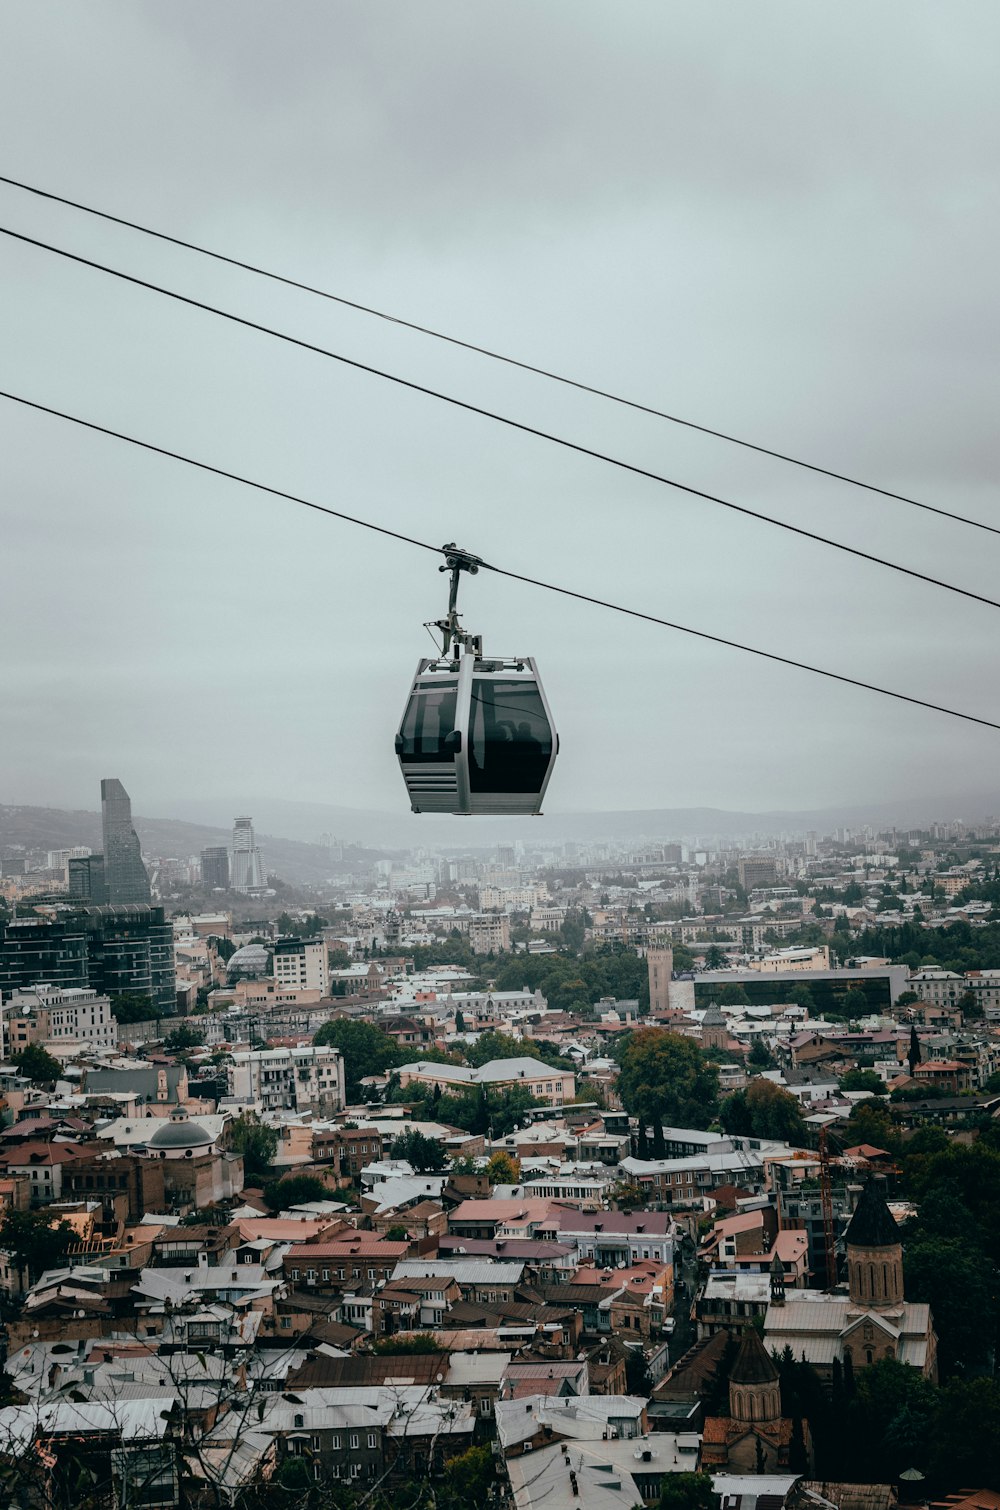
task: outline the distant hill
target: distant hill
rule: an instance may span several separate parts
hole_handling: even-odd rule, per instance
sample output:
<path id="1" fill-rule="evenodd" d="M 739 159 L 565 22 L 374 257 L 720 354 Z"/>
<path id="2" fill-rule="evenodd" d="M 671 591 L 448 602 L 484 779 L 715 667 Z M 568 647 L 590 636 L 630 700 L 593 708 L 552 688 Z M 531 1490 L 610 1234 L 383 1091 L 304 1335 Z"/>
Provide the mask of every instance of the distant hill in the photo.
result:
<path id="1" fill-rule="evenodd" d="M 25 850 L 54 849 L 86 844 L 98 852 L 102 845 L 101 816 L 96 812 L 25 806 L 0 806 L 0 856 Z M 145 852 L 184 860 L 209 846 L 230 845 L 232 829 L 201 825 L 174 819 L 152 819 L 136 816 L 133 821 Z M 346 867 L 332 863 L 326 847 L 258 832 L 257 836 L 267 869 L 291 884 L 319 884 Z M 372 854 L 360 859 L 372 861 L 379 856 Z M 356 868 L 359 858 L 354 852 L 351 857 Z"/>
<path id="2" fill-rule="evenodd" d="M 323 834 L 360 849 L 362 862 L 372 862 L 387 852 L 426 847 L 448 851 L 487 850 L 518 839 L 531 848 L 604 841 L 681 840 L 710 844 L 717 840 L 835 831 L 836 827 L 918 828 L 959 819 L 972 823 L 1000 812 L 1000 793 L 878 801 L 824 809 L 751 812 L 702 807 L 566 813 L 552 812 L 541 818 L 465 818 L 411 814 L 403 806 L 392 812 L 353 809 L 337 805 L 249 797 L 222 810 L 221 804 L 196 798 L 184 803 L 185 818 L 135 818 L 139 836 L 148 852 L 185 858 L 210 845 L 230 844 L 232 816 L 241 811 L 252 815 L 268 869 L 292 884 L 317 884 L 337 874 L 340 867 L 331 863 L 328 849 L 317 842 Z M 99 813 L 29 806 L 0 806 L 0 851 L 60 847 L 84 843 L 98 850 L 102 842 Z"/>

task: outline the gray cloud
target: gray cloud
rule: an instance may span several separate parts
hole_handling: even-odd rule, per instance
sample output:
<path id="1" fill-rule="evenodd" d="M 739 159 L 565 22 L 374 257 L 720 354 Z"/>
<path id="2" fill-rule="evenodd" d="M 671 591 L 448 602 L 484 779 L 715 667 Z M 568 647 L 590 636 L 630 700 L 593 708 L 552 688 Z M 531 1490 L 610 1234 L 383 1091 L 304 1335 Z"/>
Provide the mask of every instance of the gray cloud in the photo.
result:
<path id="1" fill-rule="evenodd" d="M 988 4 L 805 7 L 763 0 L 755 6 L 228 4 L 6 10 L 0 83 L 8 172 L 719 426 L 989 519 L 996 520 L 997 14 Z M 432 558 L 1 405 L 4 798 L 89 804 L 100 774 L 121 773 L 141 812 L 255 793 L 380 808 L 404 803 L 390 737 L 443 588 Z M 457 537 L 491 561 L 995 718 L 995 613 L 836 555 L 2 240 L 1 384 L 437 542 Z M 702 804 L 764 809 L 992 786 L 998 737 L 480 575 L 468 589 L 468 612 L 497 648 L 538 654 L 564 734 L 551 809 Z M 2 190 L 0 221 L 371 361 L 994 596 L 1000 542 L 441 347 L 408 333 Z"/>

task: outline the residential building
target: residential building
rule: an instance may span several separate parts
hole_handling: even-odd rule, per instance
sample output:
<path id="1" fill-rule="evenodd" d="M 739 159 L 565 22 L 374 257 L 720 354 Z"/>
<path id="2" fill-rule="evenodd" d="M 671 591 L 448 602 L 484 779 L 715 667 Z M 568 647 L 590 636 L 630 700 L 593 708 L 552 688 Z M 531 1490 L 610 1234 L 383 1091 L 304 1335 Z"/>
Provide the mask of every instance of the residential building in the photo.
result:
<path id="1" fill-rule="evenodd" d="M 509 951 L 511 946 L 510 917 L 505 913 L 475 915 L 469 921 L 468 933 L 470 946 L 474 954 L 479 955 L 495 954 L 504 951 Z"/>
<path id="2" fill-rule="evenodd" d="M 748 891 L 761 887 L 772 887 L 778 883 L 778 868 L 776 859 L 764 856 L 747 856 L 738 861 L 738 876 L 741 887 Z"/>
<path id="3" fill-rule="evenodd" d="M 274 945 L 272 967 L 277 988 L 301 990 L 318 990 L 323 998 L 329 995 L 330 981 L 327 945 L 322 939 L 301 939 L 296 937 L 278 938 Z"/>
<path id="4" fill-rule="evenodd" d="M 343 1057 L 338 1049 L 328 1046 L 309 1045 L 296 1048 L 282 1048 L 236 1052 L 228 1069 L 230 1094 L 236 1101 L 257 1107 L 263 1111 L 283 1109 L 307 1110 L 327 1116 L 345 1106 L 345 1083 Z"/>
<path id="5" fill-rule="evenodd" d="M 28 990 L 16 992 L 3 1006 L 0 1027 L 0 1045 L 6 1053 L 13 1053 L 31 1043 L 40 1043 L 52 1049 L 57 1055 L 61 1045 L 110 1051 L 118 1045 L 118 1025 L 111 1012 L 109 998 L 90 989 L 55 987 L 46 983 Z"/>
<path id="6" fill-rule="evenodd" d="M 203 885 L 210 889 L 229 890 L 229 855 L 225 846 L 210 846 L 201 851 L 201 868 Z"/>

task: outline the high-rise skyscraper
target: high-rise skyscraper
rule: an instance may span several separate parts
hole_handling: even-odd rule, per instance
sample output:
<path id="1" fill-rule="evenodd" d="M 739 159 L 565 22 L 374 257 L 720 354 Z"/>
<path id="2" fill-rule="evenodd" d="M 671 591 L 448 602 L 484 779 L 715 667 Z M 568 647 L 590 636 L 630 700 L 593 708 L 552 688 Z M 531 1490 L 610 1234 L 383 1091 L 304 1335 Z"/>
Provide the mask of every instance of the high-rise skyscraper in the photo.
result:
<path id="1" fill-rule="evenodd" d="M 125 904 L 149 904 L 151 897 L 149 879 L 142 861 L 140 843 L 132 825 L 131 801 L 120 780 L 116 778 L 105 778 L 101 784 L 105 879 L 110 903 L 114 906 Z"/>
<path id="2" fill-rule="evenodd" d="M 235 892 L 248 893 L 264 889 L 266 885 L 262 854 L 255 841 L 252 819 L 246 815 L 234 820 L 231 874 L 231 886 Z"/>
<path id="3" fill-rule="evenodd" d="M 212 889 L 229 889 L 229 854 L 224 846 L 204 848 L 201 852 L 201 864 L 202 882 L 205 887 Z"/>
<path id="4" fill-rule="evenodd" d="M 88 901 L 96 905 L 103 905 L 109 901 L 104 866 L 104 855 L 91 855 L 84 857 L 72 857 L 68 862 L 68 891 L 70 896 Z"/>

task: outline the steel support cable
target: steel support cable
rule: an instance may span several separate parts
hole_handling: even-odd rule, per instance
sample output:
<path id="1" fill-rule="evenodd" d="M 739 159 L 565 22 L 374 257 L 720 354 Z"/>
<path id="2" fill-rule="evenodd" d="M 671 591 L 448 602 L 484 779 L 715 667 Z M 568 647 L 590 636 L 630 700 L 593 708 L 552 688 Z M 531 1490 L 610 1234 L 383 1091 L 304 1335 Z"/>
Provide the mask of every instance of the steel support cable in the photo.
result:
<path id="1" fill-rule="evenodd" d="M 437 400 L 640 477 L 725 508 L 733 512 L 965 598 L 1000 610 L 1000 601 L 943 580 L 742 505 L 548 431 L 308 341 L 86 257 L 0 225 L 0 233 L 12 239 L 212 315 Z"/>
<path id="2" fill-rule="evenodd" d="M 952 708 L 741 642 L 673 621 L 633 608 L 483 561 L 479 568 L 515 581 L 748 654 L 850 686 L 984 727 L 1000 731 L 1000 722 Z M 183 464 L 399 541 L 444 556 L 446 549 L 250 478 L 232 471 L 14 393 L 0 389 L 0 398 Z"/>
<path id="3" fill-rule="evenodd" d="M 1000 535 L 1000 527 L 978 520 L 789 454 L 660 409 L 652 405 L 616 393 L 374 307 L 333 292 L 84 203 L 0 174 L 1 184 L 131 230 L 353 310 L 574 389 L 811 472 L 980 530 Z"/>

